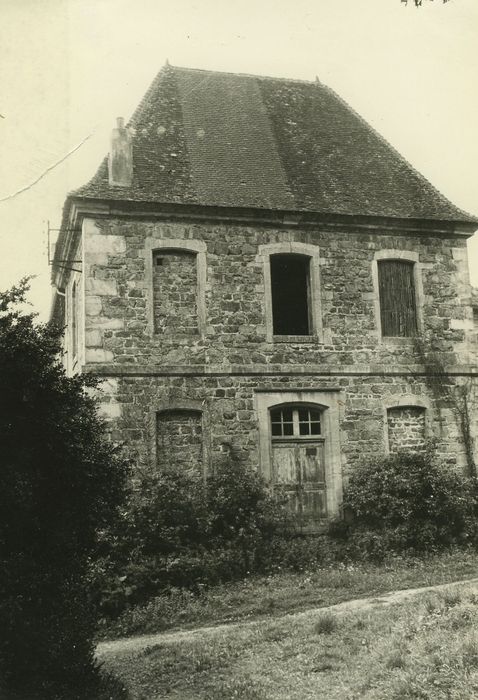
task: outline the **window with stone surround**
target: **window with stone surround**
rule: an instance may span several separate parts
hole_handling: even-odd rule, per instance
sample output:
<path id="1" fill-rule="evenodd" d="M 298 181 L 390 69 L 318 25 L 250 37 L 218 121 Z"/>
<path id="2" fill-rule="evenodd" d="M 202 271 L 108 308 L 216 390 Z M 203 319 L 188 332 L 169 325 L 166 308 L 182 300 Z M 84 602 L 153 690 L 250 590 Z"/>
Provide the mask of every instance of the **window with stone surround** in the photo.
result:
<path id="1" fill-rule="evenodd" d="M 198 240 L 178 238 L 165 238 L 147 237 L 144 246 L 145 268 L 147 288 L 148 333 L 159 338 L 166 336 L 173 337 L 204 336 L 206 323 L 205 288 L 206 284 L 206 242 Z"/>
<path id="2" fill-rule="evenodd" d="M 262 261 L 264 271 L 265 295 L 266 337 L 269 342 L 312 342 L 321 341 L 322 333 L 322 326 L 320 305 L 319 246 L 295 242 L 260 245 L 258 259 Z"/>
<path id="3" fill-rule="evenodd" d="M 310 257 L 296 254 L 276 254 L 270 256 L 271 294 L 272 300 L 272 312 L 273 334 L 278 336 L 291 335 L 305 336 L 311 334 L 310 301 Z"/>
<path id="4" fill-rule="evenodd" d="M 154 332 L 163 335 L 186 336 L 198 334 L 197 281 L 197 254 L 193 251 L 172 249 L 174 250 L 165 249 L 153 252 L 153 266 L 152 270 Z"/>
<path id="5" fill-rule="evenodd" d="M 398 260 L 383 260 L 378 262 L 378 274 L 381 324 L 382 336 L 403 337 L 411 337 L 417 335 L 417 314 L 413 262 Z"/>
<path id="6" fill-rule="evenodd" d="M 167 470 L 173 468 L 182 468 L 203 473 L 204 458 L 203 439 L 203 424 L 201 411 L 192 409 L 165 409 L 156 413 L 156 457 L 157 467 L 161 470 Z"/>
<path id="7" fill-rule="evenodd" d="M 387 408 L 387 423 L 388 445 L 389 453 L 394 454 L 401 450 L 416 451 L 424 448 L 426 436 L 426 409 L 421 406 L 396 406 Z"/>
<path id="8" fill-rule="evenodd" d="M 420 334 L 422 327 L 422 301 L 423 297 L 420 266 L 418 253 L 412 251 L 392 250 L 379 251 L 375 253 L 372 270 L 372 275 L 375 293 L 375 303 L 376 319 L 380 338 L 384 340 L 397 340 L 412 338 Z"/>

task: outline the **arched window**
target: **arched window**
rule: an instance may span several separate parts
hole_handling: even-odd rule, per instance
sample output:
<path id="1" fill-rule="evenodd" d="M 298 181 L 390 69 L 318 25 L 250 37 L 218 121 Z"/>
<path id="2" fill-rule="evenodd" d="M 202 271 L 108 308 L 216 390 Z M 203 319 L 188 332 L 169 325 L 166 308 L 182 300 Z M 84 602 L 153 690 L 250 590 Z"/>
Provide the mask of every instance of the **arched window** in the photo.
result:
<path id="1" fill-rule="evenodd" d="M 378 261 L 378 275 L 381 328 L 383 337 L 414 337 L 418 331 L 414 267 L 416 263 L 405 260 L 390 259 Z"/>
<path id="2" fill-rule="evenodd" d="M 420 262 L 418 253 L 411 251 L 388 249 L 376 251 L 372 265 L 372 276 L 374 285 L 376 321 L 380 339 L 394 339 L 411 338 L 418 335 L 422 328 L 422 303 L 423 297 Z"/>
<path id="3" fill-rule="evenodd" d="M 268 342 L 316 342 L 321 340 L 322 328 L 320 305 L 320 287 L 319 270 L 320 254 L 318 246 L 297 242 L 286 242 L 259 245 L 258 260 L 263 263 L 265 290 L 265 310 L 266 334 Z"/>
<path id="4" fill-rule="evenodd" d="M 203 336 L 205 332 L 206 322 L 205 289 L 206 279 L 206 242 L 188 239 L 156 238 L 146 238 L 144 251 L 146 278 L 148 282 L 147 302 L 148 310 L 148 333 L 159 338 L 166 336 L 178 337 Z"/>

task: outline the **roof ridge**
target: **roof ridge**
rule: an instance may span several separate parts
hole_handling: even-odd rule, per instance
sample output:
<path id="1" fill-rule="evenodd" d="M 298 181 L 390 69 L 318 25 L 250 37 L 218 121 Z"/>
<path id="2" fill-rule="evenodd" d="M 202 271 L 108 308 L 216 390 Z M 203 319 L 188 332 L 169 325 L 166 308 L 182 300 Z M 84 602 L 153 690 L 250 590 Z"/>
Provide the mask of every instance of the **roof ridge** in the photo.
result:
<path id="1" fill-rule="evenodd" d="M 174 70 L 177 70 L 200 73 L 205 73 L 221 75 L 226 75 L 258 79 L 263 79 L 281 82 L 288 82 L 298 84 L 316 85 L 318 87 L 327 87 L 324 83 L 318 81 L 316 77 L 312 80 L 274 76 L 228 71 L 222 71 L 197 68 L 192 68 L 185 66 L 177 66 L 169 64 L 167 65 Z"/>
<path id="2" fill-rule="evenodd" d="M 400 161 L 413 171 L 419 180 L 425 181 L 430 188 L 437 194 L 444 204 L 451 206 L 458 212 L 469 218 L 476 220 L 476 216 L 457 206 L 450 200 L 426 177 L 396 149 L 394 145 L 373 126 L 358 112 L 342 97 L 332 88 L 324 84 L 320 84 L 327 90 L 351 112 L 355 117 L 359 119 L 366 129 L 372 133 L 388 148 L 393 151 Z"/>

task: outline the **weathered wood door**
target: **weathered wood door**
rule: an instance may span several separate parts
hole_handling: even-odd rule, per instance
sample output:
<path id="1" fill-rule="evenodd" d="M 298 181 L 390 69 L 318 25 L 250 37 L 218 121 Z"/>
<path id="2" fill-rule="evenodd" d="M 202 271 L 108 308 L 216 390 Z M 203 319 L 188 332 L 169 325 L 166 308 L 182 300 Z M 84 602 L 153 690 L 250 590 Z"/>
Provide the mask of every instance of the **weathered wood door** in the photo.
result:
<path id="1" fill-rule="evenodd" d="M 293 515 L 299 529 L 303 532 L 312 532 L 316 530 L 327 514 L 326 507 L 326 492 L 324 450 L 324 439 L 310 439 L 306 441 L 288 440 L 281 439 L 272 443 L 273 484 L 277 492 L 283 494 L 287 499 L 287 506 Z"/>

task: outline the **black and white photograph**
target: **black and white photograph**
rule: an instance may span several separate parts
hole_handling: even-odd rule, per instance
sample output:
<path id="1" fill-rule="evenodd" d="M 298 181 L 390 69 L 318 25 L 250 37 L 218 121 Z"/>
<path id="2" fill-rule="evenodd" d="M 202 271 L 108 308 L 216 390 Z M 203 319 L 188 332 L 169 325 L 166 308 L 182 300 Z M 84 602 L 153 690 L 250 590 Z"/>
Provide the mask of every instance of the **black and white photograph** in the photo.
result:
<path id="1" fill-rule="evenodd" d="M 0 700 L 478 700 L 478 4 L 476 0 L 203 0 L 0 0 Z"/>

